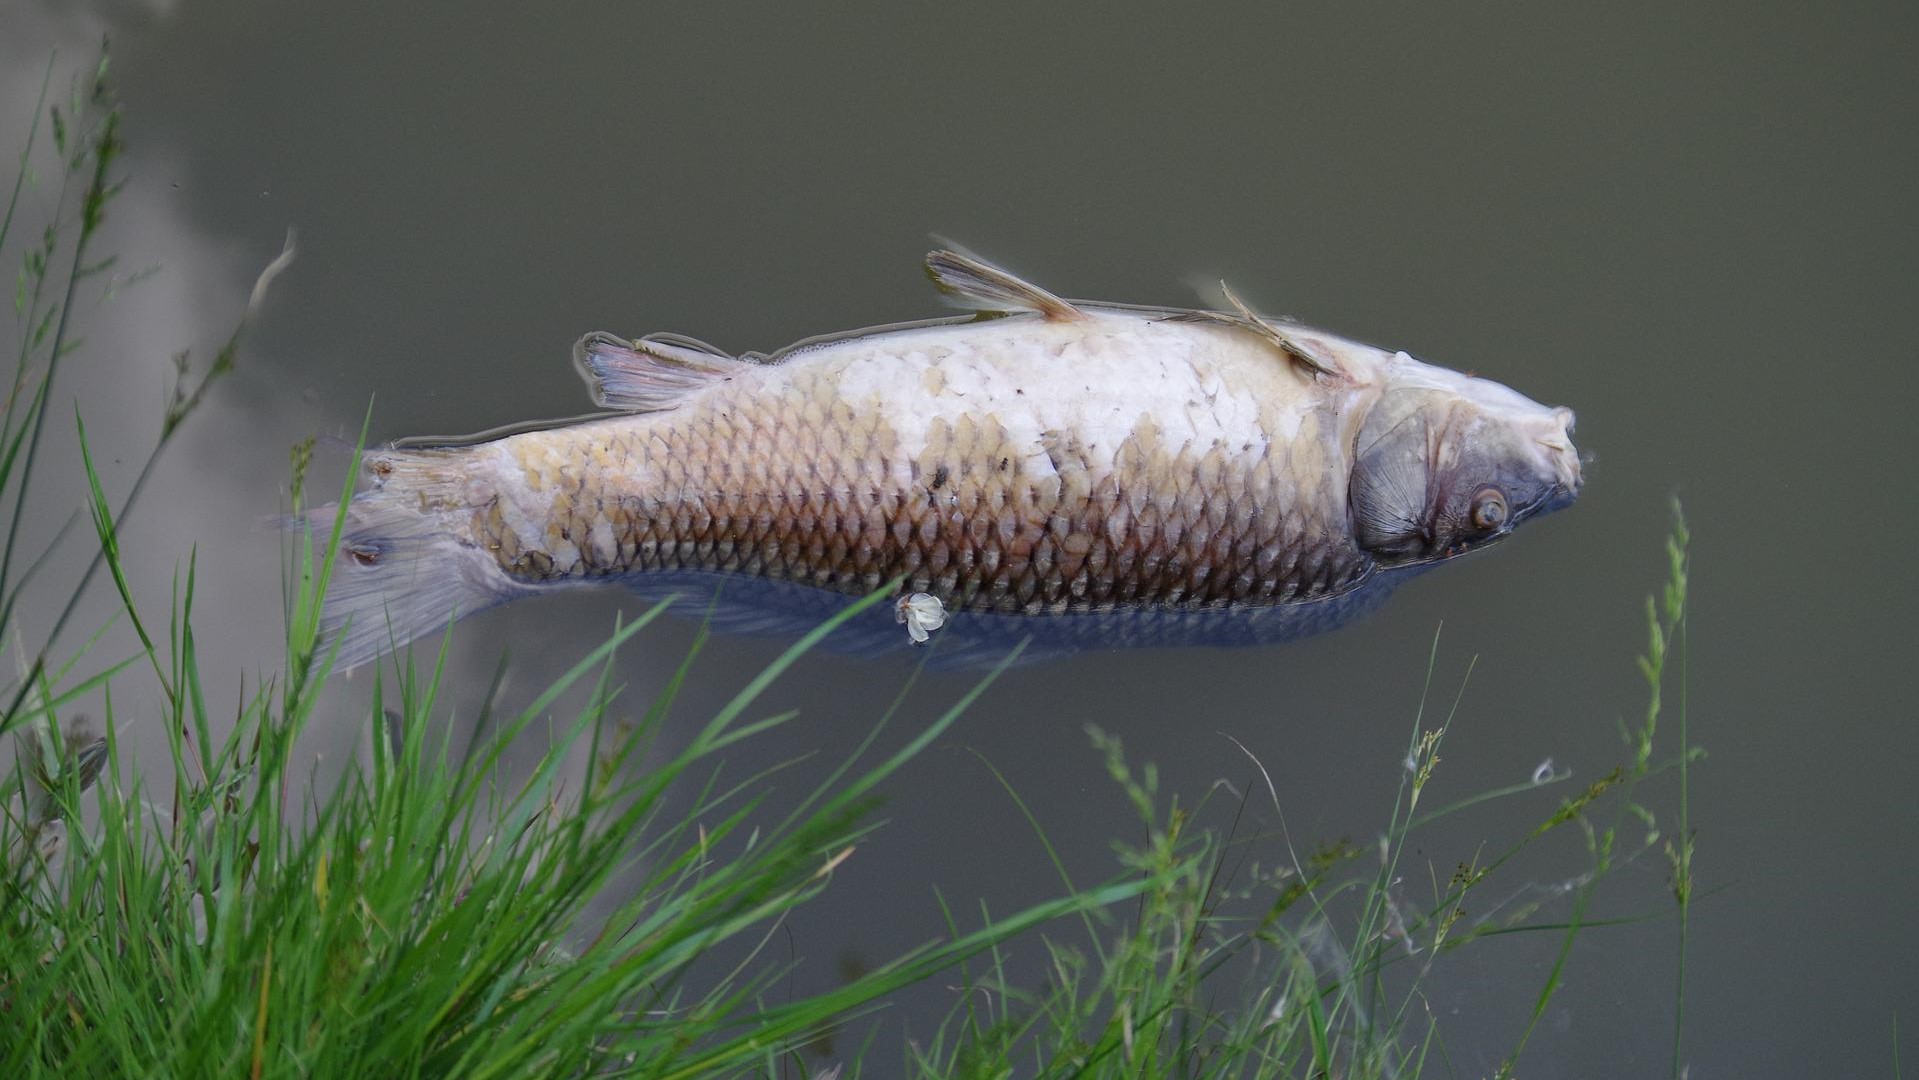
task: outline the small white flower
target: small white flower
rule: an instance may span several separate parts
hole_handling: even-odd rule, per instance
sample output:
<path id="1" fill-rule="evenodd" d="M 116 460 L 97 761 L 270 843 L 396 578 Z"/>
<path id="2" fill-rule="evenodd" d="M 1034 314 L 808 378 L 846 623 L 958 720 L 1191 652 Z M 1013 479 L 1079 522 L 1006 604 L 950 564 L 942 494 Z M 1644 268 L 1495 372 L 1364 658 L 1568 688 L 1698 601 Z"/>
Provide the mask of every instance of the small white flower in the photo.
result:
<path id="1" fill-rule="evenodd" d="M 939 629 L 946 619 L 946 610 L 939 599 L 925 592 L 915 592 L 901 598 L 896 605 L 896 620 L 905 625 L 910 638 L 915 645 L 926 644 L 932 631 Z"/>

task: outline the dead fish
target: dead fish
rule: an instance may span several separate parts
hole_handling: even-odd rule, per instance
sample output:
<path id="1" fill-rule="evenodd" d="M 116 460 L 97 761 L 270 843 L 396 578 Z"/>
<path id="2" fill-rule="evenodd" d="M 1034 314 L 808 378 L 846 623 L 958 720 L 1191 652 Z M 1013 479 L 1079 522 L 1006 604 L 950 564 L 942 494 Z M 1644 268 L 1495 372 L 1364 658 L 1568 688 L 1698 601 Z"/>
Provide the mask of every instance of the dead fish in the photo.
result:
<path id="1" fill-rule="evenodd" d="M 722 573 L 858 596 L 900 579 L 900 596 L 923 594 L 956 623 L 968 616 L 1050 621 L 1162 611 L 1181 617 L 1294 609 L 1355 596 L 1393 572 L 1430 565 L 1497 542 L 1523 521 L 1571 502 L 1582 483 L 1570 409 L 1545 407 L 1502 385 L 1253 311 L 1226 289 L 1227 311 L 1192 311 L 1066 300 L 975 258 L 942 249 L 925 261 L 934 284 L 977 314 L 809 339 L 772 354 L 734 355 L 686 336 L 586 334 L 574 355 L 604 415 L 452 445 L 409 445 L 367 455 L 368 486 L 353 499 L 323 623 L 349 667 L 482 608 L 564 586 L 680 580 L 688 573 Z"/>

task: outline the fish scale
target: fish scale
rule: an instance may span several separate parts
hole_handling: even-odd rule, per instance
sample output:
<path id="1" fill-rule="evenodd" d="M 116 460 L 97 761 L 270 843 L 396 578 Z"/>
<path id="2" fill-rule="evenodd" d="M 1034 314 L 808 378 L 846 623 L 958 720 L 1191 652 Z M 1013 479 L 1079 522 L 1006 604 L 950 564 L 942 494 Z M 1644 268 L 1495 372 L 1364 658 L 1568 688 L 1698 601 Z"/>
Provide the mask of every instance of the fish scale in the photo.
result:
<path id="1" fill-rule="evenodd" d="M 1266 498 L 1293 464 L 1288 451 L 1247 461 L 1229 458 L 1221 445 L 1167 447 L 1150 418 L 1134 426 L 1108 465 L 1071 437 L 1049 442 L 1050 475 L 1033 476 L 997 418 L 970 414 L 929 424 L 922 451 L 905 463 L 906 486 L 895 483 L 902 454 L 898 434 L 875 409 L 820 407 L 837 392 L 837 381 L 825 374 L 792 386 L 803 398 L 769 397 L 751 383 L 677 410 L 516 436 L 511 455 L 521 490 L 545 496 L 528 516 L 545 524 L 544 536 L 529 537 L 508 526 L 495 498 L 472 515 L 471 532 L 513 581 L 534 585 L 661 571 L 737 571 L 859 594 L 902 573 L 910 590 L 930 592 L 955 609 L 1034 614 L 1097 610 L 1118 603 L 1202 606 L 1311 597 L 1348 586 L 1366 572 L 1371 561 L 1339 534 L 1313 531 L 1344 499 L 1329 481 L 1283 506 Z M 616 541 L 602 552 L 590 539 L 606 529 Z"/>

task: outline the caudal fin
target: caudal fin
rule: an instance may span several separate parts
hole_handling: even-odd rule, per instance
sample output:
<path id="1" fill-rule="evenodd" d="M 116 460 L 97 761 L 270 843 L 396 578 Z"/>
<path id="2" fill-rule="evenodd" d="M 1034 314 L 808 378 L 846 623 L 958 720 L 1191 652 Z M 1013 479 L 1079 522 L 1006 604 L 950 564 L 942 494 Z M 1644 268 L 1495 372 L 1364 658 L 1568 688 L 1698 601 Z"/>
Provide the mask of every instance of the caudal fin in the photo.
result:
<path id="1" fill-rule="evenodd" d="M 338 643 L 336 667 L 351 668 L 405 646 L 410 641 L 442 629 L 456 619 L 512 598 L 518 591 L 472 538 L 470 500 L 461 468 L 462 450 L 419 450 L 370 454 L 364 464 L 374 486 L 356 495 L 349 506 L 321 618 L 321 654 Z M 309 517 L 315 535 L 323 536 L 337 508 L 316 509 Z"/>

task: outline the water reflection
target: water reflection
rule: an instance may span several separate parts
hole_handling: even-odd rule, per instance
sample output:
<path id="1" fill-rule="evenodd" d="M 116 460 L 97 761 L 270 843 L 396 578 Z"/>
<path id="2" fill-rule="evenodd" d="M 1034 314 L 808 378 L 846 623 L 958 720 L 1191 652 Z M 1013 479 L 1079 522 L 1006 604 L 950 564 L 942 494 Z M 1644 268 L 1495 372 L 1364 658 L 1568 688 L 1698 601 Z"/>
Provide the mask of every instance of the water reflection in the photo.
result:
<path id="1" fill-rule="evenodd" d="M 1377 609 L 1400 584 L 1426 567 L 1380 572 L 1356 589 L 1316 602 L 1215 609 L 1120 609 L 1080 614 L 1021 616 L 969 611 L 945 612 L 942 623 L 923 642 L 933 670 L 980 671 L 997 665 L 1019 648 L 1019 664 L 1063 659 L 1082 652 L 1121 649 L 1275 646 L 1338 628 Z M 859 601 L 844 594 L 761 578 L 705 573 L 635 575 L 629 589 L 648 602 L 672 601 L 678 615 L 697 617 L 716 632 L 790 641 L 834 618 Z M 820 650 L 860 658 L 882 657 L 918 646 L 894 604 L 887 603 L 856 613 L 819 642 Z"/>

